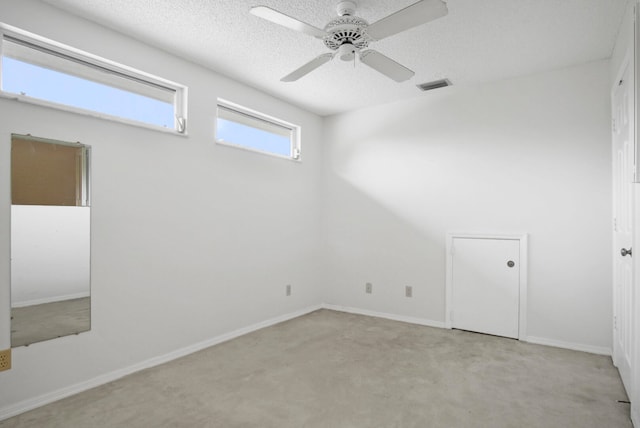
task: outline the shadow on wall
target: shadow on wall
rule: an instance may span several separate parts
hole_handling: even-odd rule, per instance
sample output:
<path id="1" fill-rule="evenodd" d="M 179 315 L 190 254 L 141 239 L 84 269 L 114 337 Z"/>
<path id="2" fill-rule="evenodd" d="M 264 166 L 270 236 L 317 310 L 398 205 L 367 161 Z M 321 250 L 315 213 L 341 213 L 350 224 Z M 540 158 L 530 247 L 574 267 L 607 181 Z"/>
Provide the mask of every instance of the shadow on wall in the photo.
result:
<path id="1" fill-rule="evenodd" d="M 327 225 L 332 273 L 343 282 L 334 281 L 331 292 L 333 299 L 369 309 L 438 320 L 444 319 L 445 237 L 447 232 L 529 234 L 529 296 L 531 333 L 541 337 L 554 337 L 577 343 L 607 344 L 610 294 L 610 154 L 606 98 L 606 63 L 595 63 L 576 68 L 470 88 L 447 88 L 431 97 L 380 106 L 327 118 L 326 140 L 332 142 L 328 148 L 327 205 Z M 373 297 L 367 300 L 359 290 L 372 275 L 399 288 L 398 282 L 414 281 L 421 306 L 409 310 L 404 303 Z M 574 315 L 578 326 L 565 323 L 567 310 Z"/>
<path id="2" fill-rule="evenodd" d="M 333 176 L 329 184 L 331 194 L 326 219 L 328 227 L 327 240 L 327 303 L 440 321 L 444 320 L 445 260 L 444 236 L 430 235 L 369 194 L 338 176 Z M 413 286 L 413 298 L 405 298 L 405 286 Z M 373 289 L 371 294 L 365 293 L 365 285 L 369 281 Z"/>

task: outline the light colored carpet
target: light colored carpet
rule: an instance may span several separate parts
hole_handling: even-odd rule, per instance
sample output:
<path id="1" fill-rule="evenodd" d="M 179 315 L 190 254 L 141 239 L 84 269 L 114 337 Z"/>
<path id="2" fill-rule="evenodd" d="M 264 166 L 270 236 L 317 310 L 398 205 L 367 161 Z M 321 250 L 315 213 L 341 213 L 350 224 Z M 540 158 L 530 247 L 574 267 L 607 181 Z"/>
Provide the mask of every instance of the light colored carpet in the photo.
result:
<path id="1" fill-rule="evenodd" d="M 12 347 L 21 346 L 87 331 L 90 329 L 90 297 L 85 297 L 16 308 L 11 309 L 11 341 Z"/>
<path id="2" fill-rule="evenodd" d="M 617 402 L 627 399 L 617 372 L 608 357 L 529 344 L 507 339 L 461 331 L 430 328 L 370 317 L 321 310 L 305 316 L 250 334 L 43 407 L 0 423 L 0 427 L 297 427 L 444 427 L 542 427 L 546 428 L 631 427 L 628 404 Z"/>

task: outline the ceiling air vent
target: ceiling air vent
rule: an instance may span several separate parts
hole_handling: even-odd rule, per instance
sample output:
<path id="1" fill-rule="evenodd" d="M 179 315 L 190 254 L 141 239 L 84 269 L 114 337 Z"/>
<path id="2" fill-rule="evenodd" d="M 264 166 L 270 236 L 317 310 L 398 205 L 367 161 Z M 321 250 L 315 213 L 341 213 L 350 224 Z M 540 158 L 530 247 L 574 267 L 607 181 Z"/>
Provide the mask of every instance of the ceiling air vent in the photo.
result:
<path id="1" fill-rule="evenodd" d="M 447 79 L 442 79 L 440 80 L 434 81 L 421 84 L 418 84 L 417 87 L 422 91 L 427 91 L 443 87 L 451 86 L 453 84 Z"/>

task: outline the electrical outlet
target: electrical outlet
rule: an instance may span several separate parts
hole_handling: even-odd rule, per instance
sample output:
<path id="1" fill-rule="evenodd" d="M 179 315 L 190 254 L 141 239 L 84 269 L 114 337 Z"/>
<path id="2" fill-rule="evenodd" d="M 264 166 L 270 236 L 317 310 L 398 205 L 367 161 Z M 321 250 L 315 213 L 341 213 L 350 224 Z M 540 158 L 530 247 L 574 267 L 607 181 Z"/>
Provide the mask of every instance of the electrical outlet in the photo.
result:
<path id="1" fill-rule="evenodd" d="M 0 371 L 10 370 L 11 366 L 11 349 L 6 349 L 8 350 L 4 350 L 0 351 Z"/>
<path id="2" fill-rule="evenodd" d="M 371 294 L 372 292 L 372 284 L 368 282 L 367 282 L 365 287 L 365 291 L 367 294 Z"/>
<path id="3" fill-rule="evenodd" d="M 286 296 L 290 296 L 291 294 L 291 285 L 289 284 L 287 285 L 286 286 Z"/>
<path id="4" fill-rule="evenodd" d="M 405 289 L 405 296 L 408 297 L 412 297 L 412 286 L 406 286 Z"/>

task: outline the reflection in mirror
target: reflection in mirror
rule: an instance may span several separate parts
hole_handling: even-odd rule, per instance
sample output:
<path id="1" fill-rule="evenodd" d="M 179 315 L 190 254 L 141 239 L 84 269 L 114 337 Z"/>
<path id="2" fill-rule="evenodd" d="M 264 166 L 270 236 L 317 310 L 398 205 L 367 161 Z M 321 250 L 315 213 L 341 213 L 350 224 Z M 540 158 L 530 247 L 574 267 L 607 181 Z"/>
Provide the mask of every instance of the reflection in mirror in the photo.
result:
<path id="1" fill-rule="evenodd" d="M 11 219 L 11 346 L 16 347 L 86 331 L 90 329 L 90 162 L 90 148 L 84 144 L 62 142 L 25 135 L 12 134 L 11 167 L 11 186 L 12 196 Z"/>

